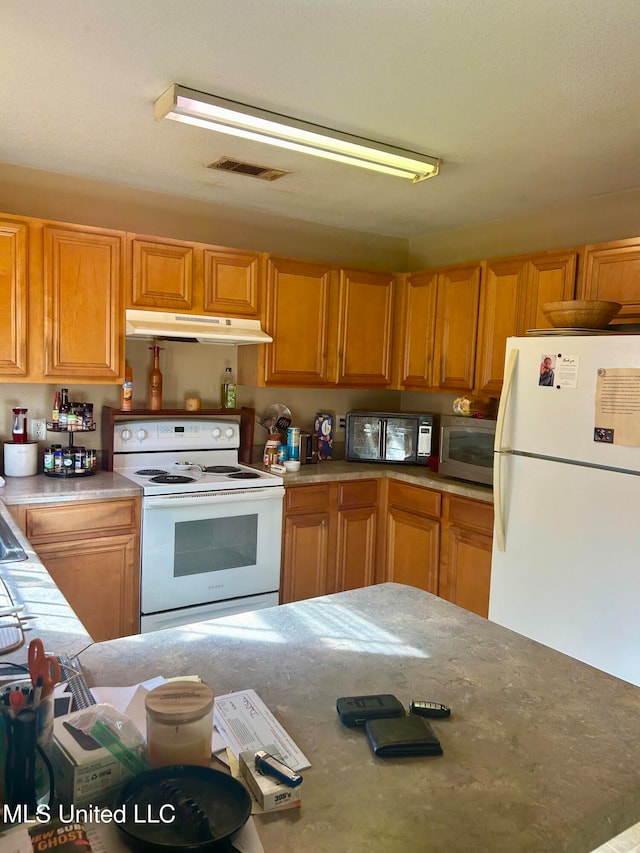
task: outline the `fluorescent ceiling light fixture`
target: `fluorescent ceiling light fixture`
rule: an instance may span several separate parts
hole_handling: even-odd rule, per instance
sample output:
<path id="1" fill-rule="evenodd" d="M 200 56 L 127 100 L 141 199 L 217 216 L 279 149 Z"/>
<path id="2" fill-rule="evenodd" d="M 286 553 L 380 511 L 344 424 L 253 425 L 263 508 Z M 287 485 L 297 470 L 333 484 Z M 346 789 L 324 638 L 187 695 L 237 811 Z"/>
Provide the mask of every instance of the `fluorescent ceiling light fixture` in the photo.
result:
<path id="1" fill-rule="evenodd" d="M 173 83 L 155 102 L 155 120 L 167 118 L 251 140 L 269 144 L 408 179 L 415 183 L 437 175 L 441 164 L 438 158 L 369 140 L 251 106 L 187 88 Z"/>

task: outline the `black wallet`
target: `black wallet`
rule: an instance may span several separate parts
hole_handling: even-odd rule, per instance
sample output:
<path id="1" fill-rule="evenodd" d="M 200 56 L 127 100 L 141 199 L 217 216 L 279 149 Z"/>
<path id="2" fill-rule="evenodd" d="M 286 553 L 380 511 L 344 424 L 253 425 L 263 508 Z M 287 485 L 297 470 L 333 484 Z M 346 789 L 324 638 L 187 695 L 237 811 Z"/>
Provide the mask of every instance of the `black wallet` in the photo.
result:
<path id="1" fill-rule="evenodd" d="M 374 719 L 367 721 L 365 729 L 374 754 L 381 757 L 430 755 L 442 755 L 443 751 L 437 737 L 426 719 L 416 715 L 407 715 L 403 717 Z"/>

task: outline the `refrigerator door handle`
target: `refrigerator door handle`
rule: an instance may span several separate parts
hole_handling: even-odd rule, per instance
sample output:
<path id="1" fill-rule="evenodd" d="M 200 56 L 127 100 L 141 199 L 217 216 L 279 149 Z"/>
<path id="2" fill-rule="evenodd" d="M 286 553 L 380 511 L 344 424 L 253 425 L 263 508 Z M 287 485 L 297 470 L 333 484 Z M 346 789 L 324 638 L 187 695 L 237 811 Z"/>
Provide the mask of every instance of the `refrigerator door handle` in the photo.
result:
<path id="1" fill-rule="evenodd" d="M 494 505 L 496 546 L 499 551 L 504 552 L 506 548 L 505 523 L 504 522 L 502 476 L 503 454 L 503 437 L 505 425 L 506 414 L 510 393 L 513 385 L 518 358 L 519 350 L 514 347 L 510 353 L 506 368 L 502 394 L 496 424 L 494 466 L 493 472 L 494 488 Z"/>

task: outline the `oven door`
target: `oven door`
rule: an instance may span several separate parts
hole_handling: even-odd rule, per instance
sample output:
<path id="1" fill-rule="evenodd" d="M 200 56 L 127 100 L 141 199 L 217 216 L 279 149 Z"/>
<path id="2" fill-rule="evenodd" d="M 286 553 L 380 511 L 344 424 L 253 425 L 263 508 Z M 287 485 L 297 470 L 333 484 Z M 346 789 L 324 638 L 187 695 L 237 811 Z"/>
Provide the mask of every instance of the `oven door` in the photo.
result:
<path id="1" fill-rule="evenodd" d="M 147 497 L 143 499 L 141 558 L 141 612 L 147 614 L 215 601 L 277 591 L 279 587 L 281 546 L 283 487 L 272 487 Z"/>

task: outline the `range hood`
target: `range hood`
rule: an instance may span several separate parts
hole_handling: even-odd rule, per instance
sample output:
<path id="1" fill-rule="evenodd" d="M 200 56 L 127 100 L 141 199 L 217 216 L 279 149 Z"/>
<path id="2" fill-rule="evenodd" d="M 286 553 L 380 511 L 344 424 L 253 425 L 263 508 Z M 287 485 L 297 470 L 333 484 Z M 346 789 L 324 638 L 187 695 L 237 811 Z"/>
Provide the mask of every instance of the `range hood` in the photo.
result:
<path id="1" fill-rule="evenodd" d="M 230 345 L 263 343 L 272 342 L 272 337 L 262 331 L 258 320 L 160 312 L 132 309 L 127 309 L 125 335 L 130 338 L 164 338 Z"/>

